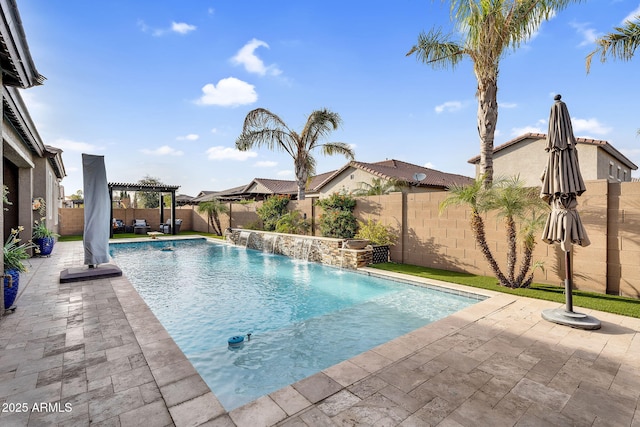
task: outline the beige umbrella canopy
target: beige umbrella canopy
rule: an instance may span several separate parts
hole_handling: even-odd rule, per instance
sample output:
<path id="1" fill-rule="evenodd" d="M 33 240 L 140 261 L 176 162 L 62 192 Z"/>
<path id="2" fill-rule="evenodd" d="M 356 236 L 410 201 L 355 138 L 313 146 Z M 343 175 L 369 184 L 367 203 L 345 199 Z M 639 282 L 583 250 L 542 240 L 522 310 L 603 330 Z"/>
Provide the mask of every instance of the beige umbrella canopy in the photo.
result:
<path id="1" fill-rule="evenodd" d="M 554 104 L 551 110 L 547 143 L 548 162 L 542 177 L 542 187 L 540 197 L 549 203 L 551 207 L 542 235 L 542 240 L 549 244 L 559 243 L 561 248 L 565 253 L 565 285 L 566 309 L 546 310 L 542 312 L 542 317 L 552 322 L 585 329 L 600 329 L 600 322 L 595 318 L 573 311 L 572 300 L 572 284 L 571 253 L 572 245 L 588 246 L 590 242 L 577 210 L 577 197 L 585 192 L 586 188 L 580 172 L 575 138 L 573 132 L 569 113 L 565 103 L 561 101 L 561 95 L 556 95 Z"/>
<path id="2" fill-rule="evenodd" d="M 556 101 L 551 110 L 547 140 L 548 163 L 543 174 L 543 181 L 540 197 L 549 203 L 552 209 L 543 230 L 542 238 L 547 244 L 560 243 L 562 251 L 570 251 L 572 243 L 582 246 L 588 246 L 590 242 L 576 208 L 578 204 L 576 198 L 586 191 L 585 185 L 580 172 L 577 149 L 568 110 L 565 103 L 560 100 L 562 96 L 558 95 L 554 97 Z"/>

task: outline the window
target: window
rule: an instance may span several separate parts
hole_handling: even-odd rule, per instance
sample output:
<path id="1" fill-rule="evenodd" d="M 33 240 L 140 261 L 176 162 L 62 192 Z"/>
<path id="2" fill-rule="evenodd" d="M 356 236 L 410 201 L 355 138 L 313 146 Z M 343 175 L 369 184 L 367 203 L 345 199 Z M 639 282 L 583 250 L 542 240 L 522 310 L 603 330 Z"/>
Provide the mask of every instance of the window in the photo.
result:
<path id="1" fill-rule="evenodd" d="M 618 167 L 617 170 L 617 177 L 618 181 L 621 181 L 622 174 L 621 171 L 621 167 Z"/>
<path id="2" fill-rule="evenodd" d="M 612 178 L 613 178 L 614 166 L 614 165 L 611 161 L 609 164 L 609 177 Z"/>

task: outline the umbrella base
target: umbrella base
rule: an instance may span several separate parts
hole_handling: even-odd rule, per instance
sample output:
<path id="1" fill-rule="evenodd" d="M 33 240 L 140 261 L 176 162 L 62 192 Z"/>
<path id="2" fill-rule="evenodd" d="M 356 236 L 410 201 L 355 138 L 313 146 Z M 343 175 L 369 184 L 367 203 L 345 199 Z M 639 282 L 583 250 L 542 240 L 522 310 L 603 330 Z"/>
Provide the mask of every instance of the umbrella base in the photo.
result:
<path id="1" fill-rule="evenodd" d="M 548 321 L 555 323 L 580 329 L 590 330 L 601 329 L 601 322 L 597 319 L 591 316 L 582 313 L 578 313 L 560 308 L 556 309 L 551 309 L 543 310 L 542 314 L 542 318 Z"/>

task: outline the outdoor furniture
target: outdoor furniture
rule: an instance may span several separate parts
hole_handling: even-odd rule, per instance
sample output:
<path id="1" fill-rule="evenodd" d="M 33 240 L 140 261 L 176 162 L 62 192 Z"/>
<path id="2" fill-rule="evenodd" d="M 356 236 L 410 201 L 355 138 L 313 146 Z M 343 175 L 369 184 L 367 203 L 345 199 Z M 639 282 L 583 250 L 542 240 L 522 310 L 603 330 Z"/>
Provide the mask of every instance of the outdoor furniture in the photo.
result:
<path id="1" fill-rule="evenodd" d="M 145 219 L 135 219 L 133 223 L 134 233 L 135 234 L 146 234 L 149 230 L 150 232 L 150 227 L 147 223 Z"/>
<path id="2" fill-rule="evenodd" d="M 171 219 L 168 219 L 165 224 L 160 224 L 160 228 L 159 231 L 165 234 L 171 234 Z M 175 222 L 176 230 L 176 234 L 179 233 L 182 221 L 182 219 L 176 219 Z"/>
<path id="3" fill-rule="evenodd" d="M 113 222 L 113 233 L 123 233 L 126 231 L 126 227 L 124 221 L 120 219 L 115 219 L 114 217 Z"/>

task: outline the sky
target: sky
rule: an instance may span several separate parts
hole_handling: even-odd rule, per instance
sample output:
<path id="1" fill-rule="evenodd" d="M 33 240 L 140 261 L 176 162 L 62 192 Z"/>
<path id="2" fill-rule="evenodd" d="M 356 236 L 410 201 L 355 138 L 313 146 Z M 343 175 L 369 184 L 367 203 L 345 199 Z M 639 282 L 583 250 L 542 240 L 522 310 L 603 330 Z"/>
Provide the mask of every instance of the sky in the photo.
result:
<path id="1" fill-rule="evenodd" d="M 480 144 L 477 129 L 476 79 L 469 59 L 453 69 L 434 69 L 406 55 L 422 31 L 438 28 L 456 38 L 447 2 L 421 0 L 371 1 L 296 1 L 114 0 L 107 2 L 79 0 L 18 0 L 18 8 L 36 69 L 47 78 L 43 85 L 21 91 L 43 143 L 60 148 L 67 175 L 62 182 L 67 196 L 83 189 L 81 153 L 104 155 L 108 182 L 133 183 L 150 176 L 165 184 L 180 186 L 177 193 L 195 196 L 201 191 L 218 191 L 247 184 L 254 178 L 293 180 L 293 160 L 285 153 L 262 148 L 241 152 L 234 148 L 248 111 L 263 107 L 278 115 L 294 130 L 300 131 L 311 111 L 326 108 L 341 115 L 343 124 L 324 142 L 343 142 L 352 145 L 358 161 L 369 162 L 396 159 L 450 173 L 473 176 L 475 170 L 468 160 L 479 154 Z M 595 48 L 594 40 L 640 12 L 639 0 L 599 0 L 570 5 L 544 24 L 519 49 L 507 52 L 500 64 L 498 97 L 499 109 L 495 147 L 529 131 L 545 133 L 554 95 L 560 93 L 569 110 L 576 136 L 606 140 L 640 167 L 640 118 L 638 114 L 640 51 L 632 61 L 594 61 L 587 75 L 584 57 Z M 317 174 L 337 169 L 348 163 L 344 156 L 325 156 L 316 151 Z"/>

